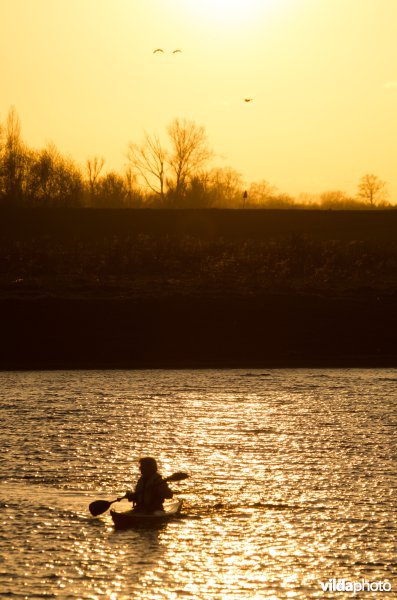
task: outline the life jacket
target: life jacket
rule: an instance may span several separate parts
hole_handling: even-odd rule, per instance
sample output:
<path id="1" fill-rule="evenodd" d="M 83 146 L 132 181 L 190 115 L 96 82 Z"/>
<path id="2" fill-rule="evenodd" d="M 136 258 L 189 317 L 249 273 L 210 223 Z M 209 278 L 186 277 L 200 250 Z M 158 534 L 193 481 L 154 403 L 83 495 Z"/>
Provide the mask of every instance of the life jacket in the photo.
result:
<path id="1" fill-rule="evenodd" d="M 166 497 L 170 497 L 167 492 L 171 492 L 168 487 L 168 486 L 159 473 L 155 473 L 150 478 L 146 479 L 140 477 L 135 488 L 136 510 L 143 510 L 146 512 L 150 512 L 163 509 L 163 502 Z"/>

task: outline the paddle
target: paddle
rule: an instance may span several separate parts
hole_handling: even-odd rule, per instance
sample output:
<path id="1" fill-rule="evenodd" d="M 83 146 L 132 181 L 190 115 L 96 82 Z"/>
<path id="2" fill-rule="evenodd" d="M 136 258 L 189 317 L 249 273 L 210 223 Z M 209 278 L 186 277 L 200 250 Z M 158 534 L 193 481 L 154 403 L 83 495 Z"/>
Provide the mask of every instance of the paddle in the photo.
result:
<path id="1" fill-rule="evenodd" d="M 96 500 L 89 504 L 89 509 L 90 513 L 94 516 L 98 516 L 102 514 L 108 510 L 113 503 L 118 502 L 126 498 L 127 494 L 112 501 L 100 500 Z M 176 472 L 162 481 L 169 482 L 176 482 L 181 481 L 189 477 L 188 473 L 181 472 Z"/>

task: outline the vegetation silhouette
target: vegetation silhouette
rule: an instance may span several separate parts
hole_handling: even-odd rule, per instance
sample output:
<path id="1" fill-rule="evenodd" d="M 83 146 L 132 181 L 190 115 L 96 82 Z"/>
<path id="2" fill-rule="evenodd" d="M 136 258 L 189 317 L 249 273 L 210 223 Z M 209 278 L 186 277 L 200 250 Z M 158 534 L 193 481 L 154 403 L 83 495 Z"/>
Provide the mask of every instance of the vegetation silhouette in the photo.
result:
<path id="1" fill-rule="evenodd" d="M 0 222 L 0 250 L 2 257 L 0 276 L 0 293 L 5 294 L 88 294 L 107 293 L 125 296 L 168 295 L 174 293 L 192 295 L 247 296 L 272 292 L 325 293 L 369 289 L 376 291 L 397 290 L 397 244 L 395 237 L 397 213 L 376 212 L 370 213 L 345 212 L 343 217 L 338 213 L 295 211 L 271 211 L 258 214 L 254 211 L 194 211 L 192 218 L 187 211 L 140 211 L 134 212 L 109 210 L 90 212 L 77 209 L 37 209 L 33 211 L 27 209 L 17 214 L 4 213 Z"/>
<path id="2" fill-rule="evenodd" d="M 278 190 L 265 180 L 247 185 L 239 172 L 231 167 L 213 167 L 211 162 L 215 155 L 209 145 L 204 127 L 185 119 L 174 119 L 167 128 L 166 142 L 162 142 L 159 135 L 145 132 L 141 143 L 130 142 L 127 151 L 127 164 L 123 172 L 105 171 L 105 159 L 97 155 L 87 159 L 84 169 L 70 158 L 63 156 L 52 143 L 40 150 L 29 148 L 22 138 L 20 120 L 15 108 L 11 107 L 4 124 L 0 124 L 0 207 L 97 208 L 182 208 L 311 209 L 337 210 L 393 208 L 389 202 L 386 183 L 374 174 L 366 174 L 360 179 L 356 197 L 352 197 L 340 190 L 323 192 L 317 195 L 301 195 L 295 198 Z M 252 102 L 252 98 L 245 98 L 244 102 Z M 153 53 L 164 51 L 158 47 Z"/>
<path id="3" fill-rule="evenodd" d="M 35 209 L 0 212 L 0 309 L 3 315 L 0 368 L 77 368 L 333 366 L 394 366 L 396 358 L 397 243 L 395 237 L 397 211 L 344 211 L 148 210 L 91 210 L 75 208 Z"/>
<path id="4" fill-rule="evenodd" d="M 213 154 L 204 127 L 188 120 L 176 119 L 168 126 L 165 137 L 145 132 L 141 142 L 128 144 L 126 168 L 121 172 L 106 170 L 105 159 L 98 154 L 88 158 L 82 168 L 51 144 L 34 151 L 22 140 L 20 120 L 15 109 L 11 108 L 0 132 L 0 310 L 3 314 L 0 368 L 42 368 L 275 366 L 329 366 L 396 365 L 395 332 L 397 325 L 397 213 L 387 201 L 386 184 L 373 173 L 362 176 L 355 198 L 337 189 L 310 196 L 303 194 L 295 198 L 283 193 L 266 180 L 246 184 L 237 169 L 212 165 Z"/>

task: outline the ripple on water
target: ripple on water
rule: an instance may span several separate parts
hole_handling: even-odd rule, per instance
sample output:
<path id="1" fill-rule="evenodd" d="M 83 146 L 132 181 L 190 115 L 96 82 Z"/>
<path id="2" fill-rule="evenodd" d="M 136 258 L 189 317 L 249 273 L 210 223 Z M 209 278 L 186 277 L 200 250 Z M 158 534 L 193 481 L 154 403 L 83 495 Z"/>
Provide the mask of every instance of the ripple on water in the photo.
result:
<path id="1" fill-rule="evenodd" d="M 0 373 L 3 399 L 0 406 L 2 451 L 0 462 L 3 479 L 0 490 L 1 523 L 0 584 L 4 597 L 105 598 L 221 598 L 324 598 L 319 582 L 334 577 L 395 581 L 395 472 L 396 374 L 394 370 L 260 371 L 190 371 Z M 172 487 L 185 498 L 184 517 L 158 530 L 114 532 L 108 512 L 94 520 L 87 511 L 88 503 L 97 498 L 113 499 L 131 487 L 136 474 L 136 459 L 143 454 L 158 455 L 163 473 L 186 469 L 191 478 Z"/>

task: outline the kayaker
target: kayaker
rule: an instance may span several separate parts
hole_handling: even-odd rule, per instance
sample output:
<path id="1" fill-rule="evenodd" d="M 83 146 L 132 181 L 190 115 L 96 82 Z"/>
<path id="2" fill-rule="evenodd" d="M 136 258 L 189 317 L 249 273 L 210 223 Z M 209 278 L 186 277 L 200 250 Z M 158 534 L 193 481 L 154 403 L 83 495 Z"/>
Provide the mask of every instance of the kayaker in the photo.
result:
<path id="1" fill-rule="evenodd" d="M 129 501 L 134 503 L 134 510 L 138 512 L 151 513 L 155 511 L 164 509 L 163 504 L 164 500 L 173 498 L 173 493 L 167 483 L 158 472 L 158 468 L 156 460 L 151 457 L 144 457 L 139 460 L 139 465 L 141 476 L 138 480 L 134 492 L 127 492 L 126 496 Z"/>

